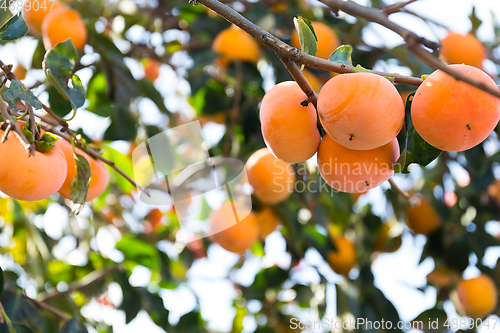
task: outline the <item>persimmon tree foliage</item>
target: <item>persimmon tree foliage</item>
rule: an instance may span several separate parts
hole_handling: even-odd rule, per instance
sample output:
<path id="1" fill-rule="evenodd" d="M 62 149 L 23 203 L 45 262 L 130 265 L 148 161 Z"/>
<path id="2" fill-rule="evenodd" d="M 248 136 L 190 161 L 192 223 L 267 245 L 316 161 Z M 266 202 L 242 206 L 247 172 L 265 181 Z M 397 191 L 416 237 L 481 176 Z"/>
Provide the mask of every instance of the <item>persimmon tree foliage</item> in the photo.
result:
<path id="1" fill-rule="evenodd" d="M 429 41 L 389 20 L 396 13 L 416 15 L 404 7 L 411 1 L 387 5 L 383 0 L 370 1 L 368 8 L 348 1 L 321 0 L 322 6 L 299 0 L 223 1 L 214 0 L 122 1 L 32 1 L 0 11 L 2 44 L 26 42 L 37 44 L 28 66 L 6 64 L 4 47 L 0 52 L 2 80 L 0 94 L 0 210 L 2 258 L 0 332 L 114 332 L 106 318 L 97 320 L 81 308 L 109 307 L 124 311 L 127 324 L 143 310 L 166 332 L 210 332 L 199 303 L 177 320 L 164 304 L 182 303 L 184 299 L 169 299 L 163 291 L 186 287 L 192 265 L 213 255 L 212 248 L 235 253 L 239 258 L 226 277 L 236 289 L 232 315 L 232 332 L 242 332 L 244 318 L 254 318 L 256 332 L 289 332 L 300 321 L 325 319 L 327 304 L 336 304 L 338 321 L 352 317 L 397 323 L 400 319 L 396 308 L 375 285 L 372 265 L 378 255 L 399 250 L 403 233 L 426 238 L 420 262 L 431 258 L 435 266 L 422 289 L 433 287 L 437 292 L 435 305 L 414 319 L 424 323 L 424 332 L 448 332 L 443 303 L 451 299 L 460 315 L 477 319 L 499 314 L 497 292 L 500 285 L 500 266 L 492 268 L 482 262 L 487 248 L 500 245 L 499 237 L 486 232 L 487 222 L 497 221 L 500 210 L 499 150 L 498 123 L 500 116 L 500 94 L 497 74 L 484 72 L 483 63 L 488 58 L 500 68 L 495 54 L 500 40 L 500 26 L 495 26 L 496 41 L 482 45 L 474 35 L 482 22 L 471 12 L 472 31 L 466 36 L 450 31 L 443 41 Z M 144 190 L 134 179 L 132 153 L 139 144 L 163 131 L 197 119 L 208 132 L 212 122 L 226 126 L 223 137 L 210 148 L 210 156 L 235 157 L 245 162 L 252 193 L 252 212 L 237 225 L 226 229 L 230 216 L 245 211 L 245 207 L 225 203 L 211 214 L 205 201 L 199 217 L 220 233 L 186 244 L 180 241 L 180 225 L 175 209 L 141 204 L 137 192 Z M 312 266 L 320 281 L 300 282 L 293 274 L 309 265 L 303 257 L 314 250 L 341 279 L 334 287 L 336 298 L 325 297 L 326 285 L 332 286 L 331 276 Z M 361 36 L 370 21 L 392 30 L 404 39 L 404 44 L 391 48 L 370 46 Z M 266 265 L 263 260 L 270 233 L 283 239 L 291 262 L 283 265 Z M 89 122 L 99 119 L 110 123 L 99 140 L 72 125 L 78 112 L 85 112 Z M 239 284 L 233 277 L 248 259 L 262 261 L 261 268 L 248 285 Z M 371 70 L 384 61 L 409 68 L 411 76 Z M 137 266 L 152 272 L 146 284 L 138 286 L 129 279 Z M 472 254 L 482 275 L 472 279 L 462 279 Z M 68 221 L 60 233 L 48 232 L 47 224 L 55 217 Z M 103 233 L 116 240 L 112 256 L 101 248 Z M 67 242 L 84 259 L 74 262 L 62 249 Z M 120 286 L 121 301 L 110 300 L 109 286 Z M 433 29 L 440 24 L 418 16 Z M 152 122 L 148 108 L 158 109 Z M 475 332 L 478 321 L 463 331 Z M 354 16 L 357 20 L 345 20 L 342 12 Z M 427 327 L 438 318 L 440 327 Z M 403 332 L 395 326 L 385 331 Z M 368 193 L 373 200 L 360 200 Z M 379 332 L 361 328 L 353 331 Z"/>

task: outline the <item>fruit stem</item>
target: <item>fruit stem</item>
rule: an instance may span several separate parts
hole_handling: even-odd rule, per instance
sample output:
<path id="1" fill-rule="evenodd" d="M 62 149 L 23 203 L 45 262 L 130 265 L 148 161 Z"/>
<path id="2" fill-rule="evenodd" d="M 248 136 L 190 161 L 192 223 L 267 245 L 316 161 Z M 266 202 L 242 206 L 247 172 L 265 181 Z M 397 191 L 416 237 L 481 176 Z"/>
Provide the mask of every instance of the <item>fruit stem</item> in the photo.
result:
<path id="1" fill-rule="evenodd" d="M 412 195 L 398 187 L 397 185 L 391 177 L 389 180 L 388 180 L 393 190 L 403 197 L 408 203 L 411 207 L 414 207 L 418 205 L 418 201 L 412 197 Z"/>

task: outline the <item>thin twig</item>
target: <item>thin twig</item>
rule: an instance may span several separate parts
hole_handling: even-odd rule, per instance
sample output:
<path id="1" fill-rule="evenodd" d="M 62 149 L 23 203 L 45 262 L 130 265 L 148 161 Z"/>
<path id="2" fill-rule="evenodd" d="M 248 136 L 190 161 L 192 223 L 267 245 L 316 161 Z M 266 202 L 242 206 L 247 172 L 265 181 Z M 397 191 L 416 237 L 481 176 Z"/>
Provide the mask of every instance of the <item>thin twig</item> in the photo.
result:
<path id="1" fill-rule="evenodd" d="M 138 189 L 144 192 L 149 196 L 150 194 L 148 190 L 144 188 L 122 170 L 116 166 L 114 162 L 104 157 L 97 152 L 92 149 L 87 147 L 86 153 L 94 158 L 94 159 L 99 160 L 108 165 Z M 76 144 L 81 148 L 85 147 L 84 143 L 79 140 L 71 129 L 67 128 L 67 133 L 63 133 L 62 131 L 57 129 L 52 125 L 44 121 L 40 124 L 43 130 L 55 134 L 68 141 L 71 142 L 71 137 L 73 137 Z"/>
<path id="2" fill-rule="evenodd" d="M 235 60 L 236 76 L 236 80 L 234 97 L 233 104 L 229 118 L 223 150 L 223 155 L 228 156 L 230 152 L 232 144 L 235 126 L 236 126 L 240 113 L 241 104 L 243 91 L 242 92 L 243 74 L 243 68 L 241 60 Z"/>
<path id="3" fill-rule="evenodd" d="M 26 137 L 22 132 L 16 125 L 14 121 L 12 120 L 8 110 L 8 107 L 4 100 L 0 96 L 0 113 L 1 113 L 4 120 L 7 124 L 11 125 L 11 129 L 13 129 L 15 134 L 19 140 L 19 141 L 23 146 L 28 154 L 28 156 L 32 156 L 31 153 L 30 148 L 30 144 Z"/>
<path id="4" fill-rule="evenodd" d="M 379 24 L 393 31 L 399 35 L 404 39 L 409 50 L 427 64 L 435 69 L 439 69 L 457 80 L 467 83 L 492 95 L 500 98 L 500 90 L 489 86 L 477 80 L 471 78 L 467 75 L 451 68 L 444 63 L 429 51 L 422 47 L 423 45 L 436 51 L 439 48 L 439 44 L 425 39 L 389 20 L 383 12 L 373 8 L 363 6 L 351 1 L 335 0 L 318 0 L 330 7 L 332 11 L 336 11 L 341 10 L 350 15 L 368 20 Z"/>
<path id="5" fill-rule="evenodd" d="M 7 128 L 5 130 L 1 140 L 0 143 L 4 144 L 6 140 L 7 142 L 8 136 L 11 130 L 13 125 L 9 123 L 7 126 Z"/>
<path id="6" fill-rule="evenodd" d="M 69 317 L 67 316 L 61 311 L 41 301 L 34 299 L 33 299 L 28 296 L 24 294 L 21 295 L 40 308 L 50 312 L 59 318 L 64 321 L 68 321 Z"/>
<path id="7" fill-rule="evenodd" d="M 381 9 L 386 15 L 389 15 L 399 11 L 406 6 L 412 3 L 418 1 L 416 0 L 406 0 L 408 1 L 399 2 L 386 6 Z"/>
<path id="8" fill-rule="evenodd" d="M 297 63 L 312 67 L 342 74 L 345 73 L 351 73 L 354 67 L 330 61 L 309 55 L 306 53 L 283 42 L 268 32 L 262 29 L 244 17 L 233 9 L 216 0 L 198 0 L 199 3 L 212 10 L 217 13 L 231 23 L 241 28 L 257 40 L 271 48 L 276 53 L 278 57 L 282 58 L 291 59 Z M 369 71 L 375 74 L 388 77 L 393 77 L 396 83 L 409 84 L 407 85 L 419 86 L 423 81 L 419 78 L 410 77 L 393 73 L 387 73 L 376 71 Z"/>
<path id="9" fill-rule="evenodd" d="M 32 137 L 30 150 L 34 156 L 35 152 L 35 142 L 40 139 L 40 134 L 37 127 L 36 122 L 35 116 L 31 105 L 28 102 L 26 105 L 27 109 L 26 110 L 28 114 L 30 122 L 30 130 L 32 133 Z"/>
<path id="10" fill-rule="evenodd" d="M 400 11 L 403 13 L 406 13 L 414 16 L 422 20 L 427 23 L 431 23 L 432 24 L 440 27 L 449 30 L 449 27 L 441 23 L 423 16 L 405 8 L 404 9 Z"/>
<path id="11" fill-rule="evenodd" d="M 100 280 L 104 279 L 105 277 L 114 273 L 122 271 L 123 267 L 120 265 L 116 265 L 109 268 L 97 271 L 93 271 L 84 277 L 82 279 L 71 284 L 70 285 L 67 290 L 59 292 L 59 291 L 48 292 L 44 294 L 40 294 L 39 299 L 40 302 L 45 302 L 52 299 L 66 296 L 70 294 L 75 291 L 83 289 L 95 283 Z"/>
<path id="12" fill-rule="evenodd" d="M 414 206 L 418 205 L 418 202 L 412 195 L 398 187 L 397 185 L 391 177 L 389 180 L 388 180 L 393 190 L 396 192 L 406 200 L 411 207 L 416 207 Z"/>
<path id="13" fill-rule="evenodd" d="M 294 61 L 280 57 L 280 59 L 299 86 L 307 96 L 309 102 L 313 104 L 316 109 L 317 107 L 317 95 L 312 87 Z"/>

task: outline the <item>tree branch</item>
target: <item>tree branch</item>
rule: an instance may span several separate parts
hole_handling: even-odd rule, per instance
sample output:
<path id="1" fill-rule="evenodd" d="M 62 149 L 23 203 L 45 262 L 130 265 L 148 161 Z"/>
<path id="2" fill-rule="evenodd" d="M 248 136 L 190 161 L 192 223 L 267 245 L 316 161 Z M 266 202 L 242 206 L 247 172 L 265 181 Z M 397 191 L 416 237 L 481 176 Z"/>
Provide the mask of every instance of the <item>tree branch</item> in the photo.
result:
<path id="1" fill-rule="evenodd" d="M 67 140 L 70 141 L 69 136 L 73 137 L 80 148 L 84 148 L 85 146 L 77 137 L 69 127 L 68 123 L 55 114 L 49 107 L 42 103 L 43 110 L 49 114 L 62 128 L 62 132 L 66 132 L 70 135 L 68 136 L 58 131 L 51 125 L 47 125 L 52 129 L 47 131 L 54 133 L 56 131 Z M 115 165 L 115 163 L 103 157 L 98 153 L 88 147 L 86 152 L 95 159 L 100 160 L 107 164 L 121 175 L 137 188 L 146 193 L 149 197 L 149 191 L 137 183 L 129 176 Z M 20 81 L 17 78 L 11 70 L 12 65 L 5 65 L 0 59 L 0 67 L 4 73 L 7 79 L 17 81 L 25 88 L 24 84 Z M 5 117 L 3 110 L 4 106 L 8 116 L 8 108 L 2 98 L 1 99 L 0 107 L 3 116 L 10 121 L 10 117 Z M 14 128 L 19 136 L 25 140 L 20 140 L 22 143 L 27 142 L 26 138 L 21 131 L 20 132 L 14 124 Z M 30 119 L 34 116 L 31 106 L 27 102 L 28 112 Z M 36 131 L 32 134 L 39 137 L 40 134 Z"/>
<path id="2" fill-rule="evenodd" d="M 312 87 L 294 61 L 280 57 L 280 59 L 299 86 L 303 90 L 307 97 L 309 102 L 311 102 L 317 110 L 317 95 Z"/>
<path id="3" fill-rule="evenodd" d="M 24 294 L 22 294 L 24 298 L 26 298 L 37 306 L 45 310 L 50 312 L 59 318 L 64 321 L 68 321 L 70 319 L 63 312 L 43 302 L 35 299 L 33 299 L 28 296 Z"/>
<path id="4" fill-rule="evenodd" d="M 10 124 L 10 129 L 13 130 L 19 141 L 23 146 L 28 154 L 28 156 L 32 156 L 30 148 L 31 146 L 25 135 L 22 132 L 16 125 L 14 121 L 12 120 L 8 110 L 8 107 L 4 100 L 0 96 L 0 112 L 5 121 L 9 126 Z M 2 139 L 2 143 L 6 141 L 9 138 L 5 135 Z"/>
<path id="5" fill-rule="evenodd" d="M 386 15 L 389 15 L 399 11 L 406 6 L 412 3 L 418 1 L 416 0 L 406 0 L 408 1 L 399 2 L 386 6 L 381 9 Z"/>
<path id="6" fill-rule="evenodd" d="M 94 271 L 90 273 L 84 277 L 80 280 L 73 283 L 69 286 L 67 290 L 59 292 L 59 291 L 48 292 L 44 294 L 40 294 L 39 298 L 39 302 L 45 302 L 52 299 L 66 296 L 70 294 L 75 291 L 83 289 L 89 286 L 111 274 L 122 271 L 123 267 L 118 264 L 109 268 L 98 271 Z"/>
<path id="7" fill-rule="evenodd" d="M 87 147 L 86 153 L 95 159 L 99 160 L 108 165 L 133 185 L 137 188 L 145 193 L 149 196 L 150 194 L 148 190 L 144 188 L 122 170 L 116 166 L 114 162 L 104 157 L 97 152 L 92 149 Z M 54 125 L 47 123 L 44 119 L 44 122 L 40 124 L 42 128 L 47 132 L 53 133 L 70 142 L 73 136 L 75 143 L 79 146 L 82 150 L 85 146 L 76 136 L 72 130 L 67 127 L 66 130 L 67 134 L 55 128 Z M 45 110 L 45 104 L 44 107 Z"/>
<path id="8" fill-rule="evenodd" d="M 197 2 L 202 4 L 217 13 L 231 23 L 232 23 L 248 33 L 260 42 L 268 46 L 276 53 L 278 57 L 285 59 L 291 59 L 297 63 L 316 68 L 339 73 L 351 73 L 355 67 L 333 62 L 327 60 L 312 56 L 283 42 L 268 32 L 260 28 L 233 9 L 216 0 L 198 0 Z M 394 78 L 396 83 L 406 84 L 415 86 L 419 86 L 423 81 L 419 78 L 410 77 L 392 73 L 387 73 L 376 71 L 369 71 L 375 74 Z"/>
<path id="9" fill-rule="evenodd" d="M 232 142 L 234 131 L 240 112 L 243 90 L 242 92 L 243 76 L 243 69 L 241 60 L 235 60 L 236 76 L 236 80 L 234 97 L 233 104 L 229 118 L 226 134 L 226 138 L 224 143 L 223 154 L 224 156 L 228 156 L 231 150 Z"/>
<path id="10" fill-rule="evenodd" d="M 449 67 L 430 52 L 423 48 L 422 45 L 435 50 L 439 49 L 439 44 L 433 42 L 421 37 L 389 20 L 383 12 L 373 8 L 363 6 L 351 1 L 335 0 L 318 0 L 328 6 L 334 11 L 341 10 L 350 15 L 368 20 L 379 24 L 393 31 L 402 37 L 405 41 L 410 51 L 427 64 L 435 69 L 439 69 L 457 80 L 467 83 L 492 95 L 500 98 L 500 90 L 497 88 L 493 88 L 485 84 Z"/>
<path id="11" fill-rule="evenodd" d="M 414 207 L 419 204 L 418 203 L 416 199 L 415 199 L 407 192 L 398 187 L 397 185 L 391 177 L 389 180 L 388 180 L 393 190 L 396 192 L 406 200 L 411 207 Z"/>

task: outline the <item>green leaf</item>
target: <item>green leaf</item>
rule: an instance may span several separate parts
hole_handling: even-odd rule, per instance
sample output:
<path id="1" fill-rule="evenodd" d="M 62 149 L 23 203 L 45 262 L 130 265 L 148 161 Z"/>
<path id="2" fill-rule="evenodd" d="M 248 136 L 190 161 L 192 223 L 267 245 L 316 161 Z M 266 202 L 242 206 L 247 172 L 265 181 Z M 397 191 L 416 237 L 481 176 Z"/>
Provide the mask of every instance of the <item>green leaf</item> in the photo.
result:
<path id="1" fill-rule="evenodd" d="M 134 177 L 133 164 L 130 156 L 124 154 L 108 146 L 104 146 L 103 152 L 103 156 L 114 162 L 116 166 L 126 173 L 128 175 L 133 178 Z M 135 187 L 115 170 L 111 170 L 111 174 L 115 176 L 116 181 L 116 185 L 125 193 L 130 193 Z"/>
<path id="2" fill-rule="evenodd" d="M 40 152 L 42 153 L 46 153 L 50 151 L 54 148 L 55 144 L 59 139 L 57 136 L 53 135 L 50 133 L 44 133 L 40 139 L 40 140 L 35 142 L 35 149 Z"/>
<path id="3" fill-rule="evenodd" d="M 148 98 L 155 103 L 161 112 L 170 116 L 172 115 L 170 111 L 166 108 L 163 96 L 162 96 L 150 81 L 145 79 L 143 79 L 138 81 L 139 85 L 140 88 L 143 96 Z"/>
<path id="4" fill-rule="evenodd" d="M 294 24 L 298 35 L 301 48 L 304 52 L 310 55 L 315 56 L 317 52 L 317 37 L 315 33 L 314 29 L 310 21 L 304 17 L 299 15 L 294 18 Z"/>
<path id="5" fill-rule="evenodd" d="M 475 36 L 477 32 L 478 29 L 482 23 L 482 20 L 479 19 L 476 14 L 476 10 L 475 6 L 473 6 L 472 11 L 469 17 L 468 17 L 471 23 L 471 28 L 470 33 Z"/>
<path id="6" fill-rule="evenodd" d="M 88 332 L 87 329 L 80 325 L 78 323 L 76 318 L 72 318 L 72 319 L 66 322 L 61 328 L 59 332 L 60 333 L 86 333 Z"/>
<path id="7" fill-rule="evenodd" d="M 26 23 L 22 17 L 20 13 L 13 16 L 0 28 L 0 40 L 7 41 L 12 41 L 24 36 L 28 33 L 29 29 Z"/>
<path id="8" fill-rule="evenodd" d="M 89 163 L 85 157 L 74 152 L 74 154 L 76 165 L 76 174 L 71 183 L 71 188 L 70 192 L 71 200 L 75 205 L 73 209 L 72 214 L 76 215 L 80 212 L 84 205 L 86 201 L 87 194 L 91 179 L 91 169 Z"/>
<path id="9" fill-rule="evenodd" d="M 19 98 L 33 106 L 36 109 L 41 109 L 43 106 L 39 99 L 29 90 L 23 85 L 17 81 L 11 81 L 10 87 L 6 90 L 3 94 L 4 99 L 9 100 L 14 104 L 16 99 Z"/>
<path id="10" fill-rule="evenodd" d="M 352 73 L 369 73 L 371 72 L 367 69 L 358 64 L 352 71 Z"/>
<path id="11" fill-rule="evenodd" d="M 150 268 L 154 268 L 158 267 L 160 260 L 159 255 L 157 250 L 154 246 L 143 241 L 139 239 L 132 237 L 128 235 L 124 235 L 120 241 L 116 243 L 115 248 L 122 252 L 125 256 L 125 260 L 131 261 L 137 264 Z"/>
<path id="12" fill-rule="evenodd" d="M 0 296 L 3 292 L 4 286 L 4 277 L 2 268 L 0 266 Z"/>
<path id="13" fill-rule="evenodd" d="M 22 323 L 14 323 L 13 321 L 12 325 L 15 330 L 16 333 L 34 333 L 34 331 L 28 326 Z"/>
<path id="14" fill-rule="evenodd" d="M 352 46 L 348 45 L 341 45 L 331 54 L 329 60 L 333 62 L 340 63 L 345 65 L 352 66 L 352 59 L 351 57 L 353 49 Z"/>
<path id="15" fill-rule="evenodd" d="M 169 324 L 168 320 L 169 312 L 164 305 L 163 299 L 157 294 L 149 292 L 147 288 L 139 288 L 138 292 L 139 292 L 141 296 L 142 304 L 143 309 L 147 311 L 154 323 L 167 331 Z"/>
<path id="16" fill-rule="evenodd" d="M 77 59 L 77 52 L 70 38 L 64 42 L 58 44 L 46 53 L 43 63 L 43 68 L 49 81 L 57 90 L 63 96 L 68 99 L 72 107 L 75 111 L 85 103 L 85 91 L 80 79 L 77 75 L 71 75 L 75 63 Z M 71 81 L 71 87 L 67 86 Z"/>
<path id="17" fill-rule="evenodd" d="M 72 106 L 70 102 L 62 95 L 58 91 L 58 90 L 51 85 L 48 85 L 47 92 L 48 94 L 50 107 L 53 112 L 60 117 L 63 118 L 69 114 L 72 110 Z"/>
<path id="18" fill-rule="evenodd" d="M 426 166 L 439 156 L 443 151 L 432 146 L 421 138 L 421 137 L 414 128 L 411 117 L 411 108 L 413 97 L 416 93 L 410 93 L 407 98 L 405 110 L 406 140 L 405 148 L 393 168 L 395 172 L 405 174 L 409 173 L 408 168 L 409 164 L 415 163 L 424 166 Z"/>
<path id="19" fill-rule="evenodd" d="M 126 324 L 130 323 L 137 315 L 142 308 L 141 296 L 137 288 L 132 287 L 129 282 L 128 277 L 124 271 L 123 273 L 118 276 L 117 281 L 121 287 L 123 295 L 123 299 L 119 309 L 124 310 L 126 317 Z"/>
<path id="20" fill-rule="evenodd" d="M 39 40 L 39 41 L 35 50 L 32 57 L 31 66 L 32 69 L 42 69 L 42 65 L 45 53 L 46 53 L 46 49 L 45 48 L 42 40 Z"/>

